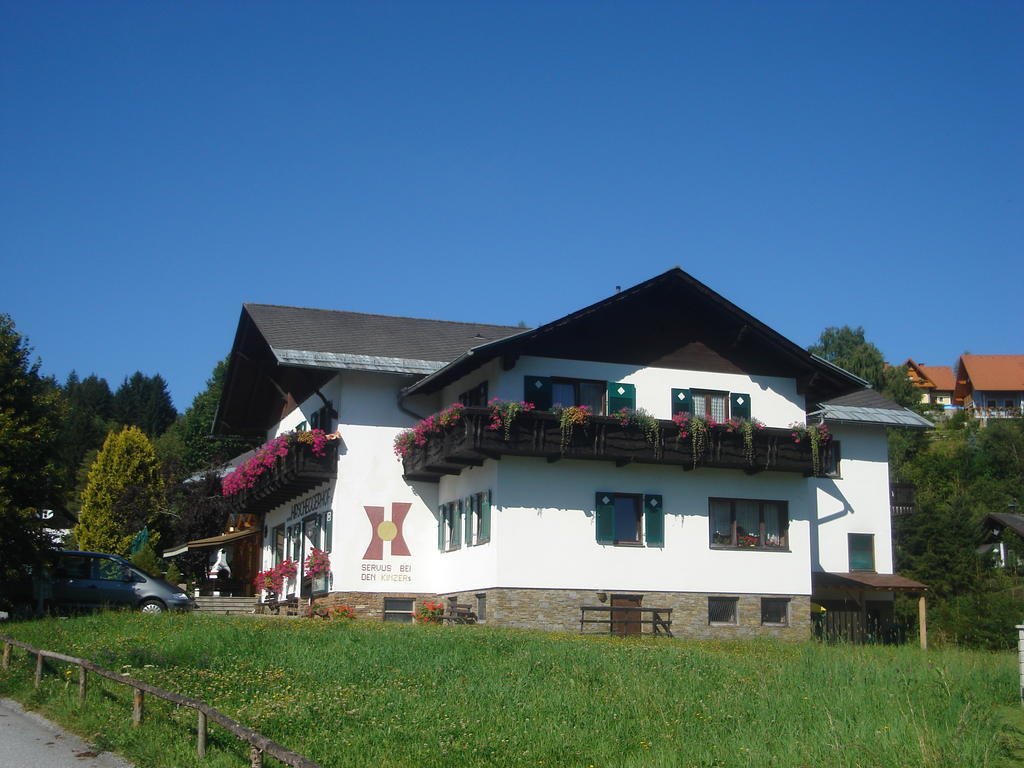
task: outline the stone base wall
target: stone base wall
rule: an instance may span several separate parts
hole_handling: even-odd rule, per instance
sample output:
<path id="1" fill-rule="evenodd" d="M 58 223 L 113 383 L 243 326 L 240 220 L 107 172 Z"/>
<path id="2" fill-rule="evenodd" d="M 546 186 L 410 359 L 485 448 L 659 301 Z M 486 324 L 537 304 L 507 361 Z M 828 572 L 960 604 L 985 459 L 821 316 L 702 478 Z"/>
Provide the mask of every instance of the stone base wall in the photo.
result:
<path id="1" fill-rule="evenodd" d="M 789 599 L 787 626 L 761 625 L 761 596 L 744 594 L 665 592 L 600 592 L 585 590 L 491 588 L 473 591 L 441 594 L 374 592 L 335 592 L 317 599 L 317 603 L 333 606 L 346 605 L 353 609 L 359 619 L 383 620 L 384 598 L 413 599 L 415 608 L 425 601 L 446 601 L 452 598 L 479 614 L 483 606 L 482 623 L 488 625 L 580 633 L 580 607 L 585 606 L 610 605 L 613 595 L 627 594 L 641 597 L 641 608 L 672 608 L 671 629 L 674 637 L 692 639 L 721 639 L 771 636 L 787 640 L 805 640 L 811 636 L 810 599 L 808 595 L 763 595 L 772 598 L 784 597 Z M 737 597 L 737 621 L 735 625 L 708 624 L 708 597 Z M 607 633 L 607 626 L 591 624 L 585 626 L 585 633 Z M 652 631 L 649 624 L 641 628 L 646 635 Z M 608 613 L 587 616 L 606 618 Z"/>
<path id="2" fill-rule="evenodd" d="M 345 605 L 351 608 L 359 619 L 383 620 L 385 598 L 412 599 L 414 610 L 424 601 L 435 601 L 439 598 L 434 594 L 414 593 L 368 592 L 332 592 L 326 596 L 317 598 L 315 603 L 333 607 Z"/>
<path id="3" fill-rule="evenodd" d="M 806 595 L 763 595 L 771 598 L 784 597 L 789 599 L 788 622 L 786 626 L 761 625 L 761 595 L 717 593 L 645 592 L 601 593 L 589 590 L 559 590 L 495 588 L 441 595 L 440 599 L 456 598 L 457 602 L 478 610 L 479 596 L 483 594 L 486 607 L 484 623 L 491 625 L 573 632 L 580 632 L 580 607 L 585 606 L 610 605 L 613 594 L 629 594 L 641 597 L 641 608 L 672 608 L 672 632 L 675 637 L 695 639 L 720 639 L 771 636 L 789 640 L 803 640 L 811 637 L 810 598 Z M 710 625 L 708 619 L 708 597 L 737 597 L 737 621 L 735 625 Z M 583 631 L 590 633 L 607 632 L 607 626 L 588 624 Z M 588 618 L 606 618 L 607 614 L 588 614 Z M 642 626 L 644 634 L 652 631 L 650 625 Z M 643 619 L 649 619 L 652 615 L 644 614 Z M 605 595 L 603 603 L 598 595 Z"/>

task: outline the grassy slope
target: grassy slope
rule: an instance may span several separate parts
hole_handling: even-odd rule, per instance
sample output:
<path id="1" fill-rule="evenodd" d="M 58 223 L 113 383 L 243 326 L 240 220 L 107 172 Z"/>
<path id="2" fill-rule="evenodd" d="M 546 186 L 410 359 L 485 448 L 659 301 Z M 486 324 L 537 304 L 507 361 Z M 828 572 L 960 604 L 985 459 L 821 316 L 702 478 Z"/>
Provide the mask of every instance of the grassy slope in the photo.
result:
<path id="1" fill-rule="evenodd" d="M 914 648 L 840 647 L 763 641 L 715 644 L 652 639 L 620 639 L 509 631 L 476 627 L 447 627 L 125 614 L 102 615 L 3 626 L 2 631 L 44 648 L 71 653 L 160 686 L 203 699 L 247 725 L 326 766 L 757 766 L 761 768 L 819 766 L 1019 766 L 1023 720 L 1015 707 L 1018 689 L 1014 655 L 946 650 L 923 653 Z M 203 764 L 194 759 L 194 714 L 147 698 L 147 721 L 141 729 L 130 728 L 130 689 L 93 679 L 88 714 L 78 713 L 76 685 L 57 664 L 38 694 L 31 691 L 31 662 L 15 650 L 16 664 L 0 674 L 0 694 L 23 700 L 109 748 L 117 749 L 142 766 L 242 766 L 243 748 L 213 725 L 210 757 Z"/>

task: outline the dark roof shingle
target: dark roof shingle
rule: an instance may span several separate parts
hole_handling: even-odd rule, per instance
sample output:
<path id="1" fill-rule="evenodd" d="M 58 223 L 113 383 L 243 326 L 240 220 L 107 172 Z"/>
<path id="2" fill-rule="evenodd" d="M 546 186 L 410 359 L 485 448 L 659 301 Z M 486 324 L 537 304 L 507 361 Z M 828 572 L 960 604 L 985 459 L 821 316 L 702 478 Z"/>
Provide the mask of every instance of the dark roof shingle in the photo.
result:
<path id="1" fill-rule="evenodd" d="M 246 303 L 244 307 L 269 345 L 276 350 L 291 350 L 443 362 L 449 362 L 473 347 L 522 332 L 525 328 L 359 313 L 353 312 Z"/>

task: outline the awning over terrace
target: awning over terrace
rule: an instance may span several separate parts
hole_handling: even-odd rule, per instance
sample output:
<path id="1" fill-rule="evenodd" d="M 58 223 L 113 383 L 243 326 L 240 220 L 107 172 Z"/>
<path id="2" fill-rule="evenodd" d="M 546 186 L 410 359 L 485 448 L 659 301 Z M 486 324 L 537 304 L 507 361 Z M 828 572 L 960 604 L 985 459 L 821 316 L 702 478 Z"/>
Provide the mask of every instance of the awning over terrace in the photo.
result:
<path id="1" fill-rule="evenodd" d="M 847 594 L 859 604 L 862 613 L 866 613 L 867 608 L 866 593 L 875 592 L 899 592 L 919 595 L 918 610 L 920 645 L 922 649 L 927 649 L 927 610 L 925 593 L 928 589 L 927 585 L 896 574 L 884 574 L 869 572 L 813 572 L 812 577 L 812 600 L 822 591 L 833 591 Z"/>
<path id="2" fill-rule="evenodd" d="M 194 540 L 163 551 L 163 557 L 167 558 L 180 555 L 186 552 L 212 548 L 219 548 L 231 543 L 234 543 L 246 538 L 259 535 L 261 531 L 257 528 L 249 528 L 212 537 Z"/>
<path id="3" fill-rule="evenodd" d="M 895 574 L 883 574 L 868 572 L 850 572 L 844 573 L 816 572 L 811 575 L 814 589 L 845 589 L 892 592 L 922 592 L 927 590 L 927 586 L 923 584 Z"/>

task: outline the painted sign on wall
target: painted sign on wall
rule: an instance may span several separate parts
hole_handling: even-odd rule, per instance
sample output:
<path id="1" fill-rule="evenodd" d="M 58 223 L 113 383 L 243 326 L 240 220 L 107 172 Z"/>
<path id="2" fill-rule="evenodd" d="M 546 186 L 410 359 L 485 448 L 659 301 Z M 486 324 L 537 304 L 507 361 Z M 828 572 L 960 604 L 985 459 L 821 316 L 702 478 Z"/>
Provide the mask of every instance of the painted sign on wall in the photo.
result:
<path id="1" fill-rule="evenodd" d="M 411 553 L 403 535 L 404 523 L 411 507 L 411 503 L 395 502 L 391 504 L 390 519 L 386 519 L 386 511 L 384 506 L 363 506 L 371 525 L 371 538 L 362 560 L 376 561 L 362 564 L 360 577 L 361 581 L 405 582 L 411 580 L 412 566 L 408 564 L 394 565 L 384 562 L 386 548 L 390 557 L 410 557 Z"/>

